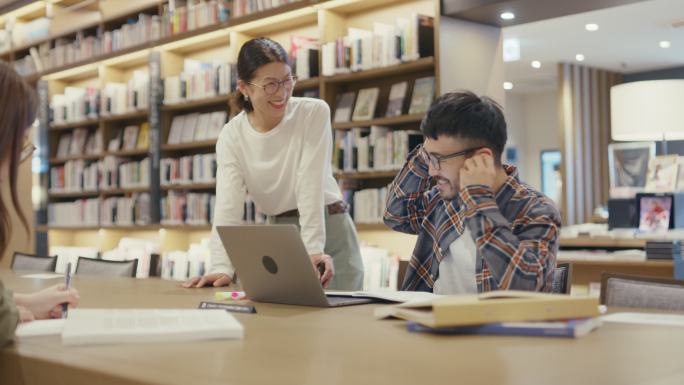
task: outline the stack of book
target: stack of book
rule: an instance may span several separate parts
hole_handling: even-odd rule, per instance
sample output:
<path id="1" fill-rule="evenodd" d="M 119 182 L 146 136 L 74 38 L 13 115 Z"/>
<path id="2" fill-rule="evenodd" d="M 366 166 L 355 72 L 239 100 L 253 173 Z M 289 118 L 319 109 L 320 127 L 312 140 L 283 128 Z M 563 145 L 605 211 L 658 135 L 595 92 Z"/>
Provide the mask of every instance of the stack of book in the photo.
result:
<path id="1" fill-rule="evenodd" d="M 212 25 L 226 22 L 230 15 L 230 2 L 226 0 L 211 0 L 207 1 L 203 0 L 171 0 L 169 4 L 165 4 L 162 13 L 162 30 L 165 37 L 205 27 Z"/>
<path id="2" fill-rule="evenodd" d="M 650 260 L 672 260 L 681 259 L 682 254 L 681 251 L 681 240 L 668 240 L 666 241 L 647 241 L 645 246 L 646 258 Z"/>
<path id="3" fill-rule="evenodd" d="M 366 224 L 374 224 L 383 223 L 383 216 L 385 207 L 385 203 L 387 199 L 387 187 L 376 189 L 364 189 L 353 192 L 352 215 L 355 223 Z"/>
<path id="4" fill-rule="evenodd" d="M 118 226 L 143 225 L 151 223 L 150 210 L 150 197 L 148 193 L 142 193 L 138 194 L 134 194 L 130 197 L 113 197 L 107 198 L 102 201 L 100 225 L 104 226 Z"/>
<path id="5" fill-rule="evenodd" d="M 227 111 L 218 111 L 209 113 L 193 113 L 185 115 L 175 116 L 172 121 L 167 140 L 168 144 L 190 143 L 191 142 L 217 139 L 221 130 L 226 123 L 227 115 Z"/>
<path id="6" fill-rule="evenodd" d="M 429 16 L 414 14 L 409 19 L 397 17 L 395 25 L 376 22 L 373 31 L 356 28 L 349 28 L 347 36 L 337 38 L 334 42 L 322 44 L 322 75 L 327 76 L 333 76 L 337 74 L 383 67 L 414 60 L 424 57 L 434 56 L 434 19 Z"/>
<path id="7" fill-rule="evenodd" d="M 82 121 L 88 119 L 97 119 L 100 114 L 100 108 L 99 104 L 100 96 L 100 90 L 93 87 L 82 88 L 78 87 L 66 87 L 63 94 L 59 94 L 53 95 L 50 105 L 53 124 L 62 124 Z"/>
<path id="8" fill-rule="evenodd" d="M 162 186 L 173 184 L 186 184 L 209 183 L 215 182 L 216 174 L 216 153 L 210 154 L 199 154 L 177 158 L 162 158 L 160 164 L 160 179 Z"/>
<path id="9" fill-rule="evenodd" d="M 418 301 L 377 309 L 376 316 L 380 318 L 391 316 L 407 320 L 409 330 L 442 334 L 481 334 L 577 337 L 585 335 L 600 325 L 598 305 L 598 298 L 589 296 L 577 296 L 519 291 L 495 291 L 476 295 L 455 295 L 424 301 Z"/>
<path id="10" fill-rule="evenodd" d="M 100 202 L 99 198 L 93 198 L 91 199 L 83 199 L 72 202 L 54 203 L 48 204 L 48 224 L 51 226 L 73 226 L 77 227 L 84 226 L 95 226 L 99 225 L 99 214 Z"/>
<path id="11" fill-rule="evenodd" d="M 335 130 L 335 145 L 333 153 L 333 170 L 350 172 L 359 171 L 383 171 L 398 170 L 403 166 L 410 151 L 423 141 L 423 135 L 417 131 L 393 131 L 387 127 L 373 126 L 369 128 L 354 128 L 348 131 Z"/>
<path id="12" fill-rule="evenodd" d="M 175 104 L 190 100 L 203 99 L 221 95 L 228 95 L 232 90 L 236 88 L 236 69 L 235 65 L 224 63 L 207 63 L 189 59 L 185 59 L 183 72 L 176 76 L 170 76 L 164 79 L 164 104 Z"/>
<path id="13" fill-rule="evenodd" d="M 162 264 L 161 275 L 162 279 L 184 281 L 192 277 L 203 275 L 211 269 L 211 262 L 209 244 L 209 238 L 202 238 L 199 243 L 192 243 L 187 251 L 172 251 L 164 253 L 162 260 Z"/>
<path id="14" fill-rule="evenodd" d="M 234 16 L 236 17 L 245 16 L 253 13 L 260 12 L 275 8 L 292 3 L 298 2 L 303 0 L 238 0 L 234 0 Z"/>
<path id="15" fill-rule="evenodd" d="M 179 225 L 183 224 L 194 225 L 209 225 L 215 204 L 215 195 L 207 193 L 190 193 L 173 191 L 169 191 L 167 196 L 161 198 L 161 223 L 168 225 Z"/>

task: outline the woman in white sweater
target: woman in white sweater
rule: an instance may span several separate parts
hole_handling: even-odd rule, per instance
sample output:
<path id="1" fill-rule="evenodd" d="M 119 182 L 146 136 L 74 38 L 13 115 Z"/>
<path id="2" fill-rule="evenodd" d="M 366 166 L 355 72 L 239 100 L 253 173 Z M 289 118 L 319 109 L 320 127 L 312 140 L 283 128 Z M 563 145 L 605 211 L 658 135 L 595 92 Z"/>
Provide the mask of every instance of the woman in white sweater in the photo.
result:
<path id="1" fill-rule="evenodd" d="M 262 212 L 268 215 L 270 223 L 294 223 L 299 226 L 301 235 L 314 267 L 325 267 L 320 279 L 323 286 L 341 290 L 361 290 L 363 281 L 363 267 L 355 228 L 331 170 L 332 136 L 329 107 L 323 100 L 291 97 L 296 78 L 292 73 L 285 50 L 276 42 L 267 38 L 257 38 L 247 42 L 240 49 L 237 66 L 239 91 L 234 104 L 243 110 L 225 125 L 217 141 L 217 175 L 216 200 L 211 241 L 211 271 L 202 277 L 196 277 L 184 283 L 184 287 L 223 286 L 231 284 L 236 278 L 236 273 L 216 231 L 216 226 L 242 224 L 245 197 L 247 192 Z"/>

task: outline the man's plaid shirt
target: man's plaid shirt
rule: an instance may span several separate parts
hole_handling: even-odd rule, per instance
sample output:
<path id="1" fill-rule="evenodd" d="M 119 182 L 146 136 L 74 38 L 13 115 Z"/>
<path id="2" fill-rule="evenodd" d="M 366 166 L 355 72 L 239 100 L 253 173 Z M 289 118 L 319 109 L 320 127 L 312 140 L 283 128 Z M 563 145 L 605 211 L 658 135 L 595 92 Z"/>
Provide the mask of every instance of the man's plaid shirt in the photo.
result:
<path id="1" fill-rule="evenodd" d="M 402 286 L 402 290 L 432 291 L 439 274 L 439 264 L 449 251 L 449 247 L 468 227 L 477 246 L 476 267 L 476 280 L 478 292 L 497 290 L 551 291 L 559 242 L 558 238 L 561 224 L 559 213 L 552 200 L 518 180 L 516 167 L 504 165 L 508 178 L 496 195 L 489 187 L 479 185 L 467 186 L 452 200 L 441 199 L 437 188 L 430 188 L 431 182 L 426 165 L 415 149 L 410 156 L 409 160 L 390 186 L 384 217 L 384 222 L 396 231 L 419 235 Z"/>

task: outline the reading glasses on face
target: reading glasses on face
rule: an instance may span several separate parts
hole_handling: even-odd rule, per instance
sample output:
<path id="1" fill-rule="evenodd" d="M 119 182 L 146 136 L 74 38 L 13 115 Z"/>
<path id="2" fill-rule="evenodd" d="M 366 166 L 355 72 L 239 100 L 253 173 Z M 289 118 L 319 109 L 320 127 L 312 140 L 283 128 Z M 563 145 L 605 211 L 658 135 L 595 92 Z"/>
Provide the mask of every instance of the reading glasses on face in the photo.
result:
<path id="1" fill-rule="evenodd" d="M 451 154 L 445 155 L 438 155 L 429 153 L 424 147 L 421 149 L 421 153 L 425 161 L 429 163 L 433 168 L 437 170 L 441 170 L 441 163 L 449 159 L 455 158 L 457 157 L 466 155 L 483 147 L 478 147 L 464 150 L 456 152 Z"/>
<path id="2" fill-rule="evenodd" d="M 262 88 L 266 94 L 270 95 L 275 94 L 282 86 L 289 91 L 292 90 L 297 80 L 297 76 L 289 76 L 289 77 L 280 81 L 270 81 L 265 84 L 261 85 L 249 82 L 246 83 L 257 87 Z"/>

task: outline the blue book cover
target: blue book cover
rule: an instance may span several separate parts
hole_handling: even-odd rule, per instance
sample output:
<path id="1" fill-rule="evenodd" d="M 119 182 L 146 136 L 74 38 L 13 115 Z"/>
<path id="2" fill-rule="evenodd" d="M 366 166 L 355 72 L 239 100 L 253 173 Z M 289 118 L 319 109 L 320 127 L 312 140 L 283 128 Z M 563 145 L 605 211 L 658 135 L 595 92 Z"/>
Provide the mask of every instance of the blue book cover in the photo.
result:
<path id="1" fill-rule="evenodd" d="M 481 325 L 437 328 L 432 328 L 413 322 L 408 322 L 408 330 L 412 332 L 423 332 L 442 335 L 465 334 L 497 335 L 520 336 L 531 336 L 562 337 L 575 338 L 583 336 L 600 326 L 601 322 L 599 318 L 583 318 L 558 321 L 522 322 L 510 322 L 494 323 Z"/>

